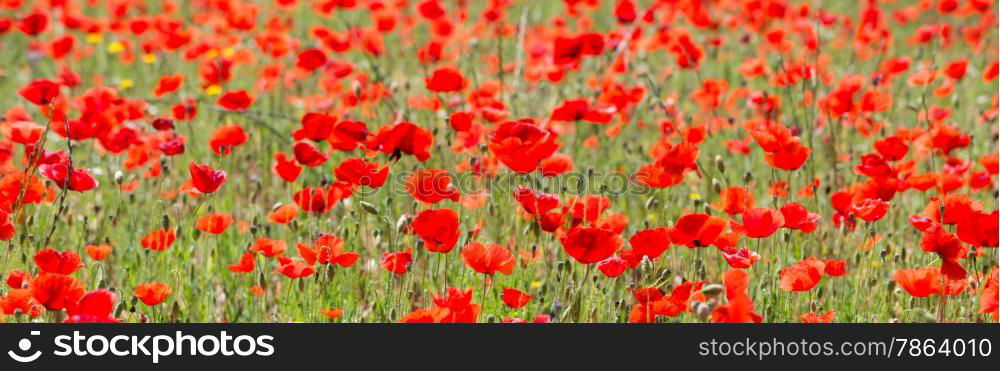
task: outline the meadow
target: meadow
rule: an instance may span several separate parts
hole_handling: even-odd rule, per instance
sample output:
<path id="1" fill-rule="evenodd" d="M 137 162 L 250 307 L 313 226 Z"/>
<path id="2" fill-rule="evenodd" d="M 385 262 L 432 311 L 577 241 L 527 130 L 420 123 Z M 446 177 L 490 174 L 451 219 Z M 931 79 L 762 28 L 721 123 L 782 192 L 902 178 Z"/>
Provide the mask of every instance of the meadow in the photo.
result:
<path id="1" fill-rule="evenodd" d="M 0 0 L 0 322 L 661 322 L 998 322 L 998 30 L 996 2 L 983 0 L 872 0 L 848 1 L 748 0 L 188 0 Z"/>

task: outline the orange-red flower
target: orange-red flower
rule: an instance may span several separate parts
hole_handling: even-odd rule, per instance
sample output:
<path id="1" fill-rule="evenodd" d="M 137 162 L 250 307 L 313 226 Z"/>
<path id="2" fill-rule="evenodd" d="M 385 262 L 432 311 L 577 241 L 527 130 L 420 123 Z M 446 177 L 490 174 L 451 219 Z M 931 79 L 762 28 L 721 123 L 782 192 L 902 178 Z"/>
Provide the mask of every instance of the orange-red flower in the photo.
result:
<path id="1" fill-rule="evenodd" d="M 80 256 L 74 252 L 70 251 L 59 252 L 51 248 L 45 248 L 34 255 L 34 262 L 42 272 L 61 274 L 68 275 L 83 267 Z"/>
<path id="2" fill-rule="evenodd" d="M 459 218 L 457 213 L 450 209 L 430 209 L 420 212 L 414 219 L 411 224 L 413 231 L 424 242 L 424 246 L 429 252 L 447 253 L 452 250 L 460 237 L 459 222 Z"/>
<path id="3" fill-rule="evenodd" d="M 155 306 L 161 304 L 172 292 L 171 288 L 165 284 L 157 282 L 151 282 L 142 284 L 136 287 L 134 295 L 147 306 Z"/>
<path id="4" fill-rule="evenodd" d="M 152 251 L 159 252 L 165 251 L 171 247 L 176 238 L 174 229 L 162 228 L 151 232 L 142 238 L 141 245 L 145 248 Z"/>
<path id="5" fill-rule="evenodd" d="M 624 241 L 619 235 L 611 231 L 595 227 L 573 227 L 561 240 L 562 245 L 567 254 L 582 264 L 593 264 L 609 258 L 622 248 Z"/>
<path id="6" fill-rule="evenodd" d="M 485 245 L 478 243 L 471 243 L 463 248 L 461 252 L 461 258 L 469 268 L 479 273 L 489 275 L 493 275 L 499 273 L 509 276 L 512 272 L 516 263 L 516 258 L 509 250 L 498 244 L 489 244 Z"/>
<path id="7" fill-rule="evenodd" d="M 199 218 L 196 223 L 196 229 L 202 232 L 217 235 L 221 234 L 230 226 L 233 221 L 232 215 L 225 213 L 210 213 Z"/>

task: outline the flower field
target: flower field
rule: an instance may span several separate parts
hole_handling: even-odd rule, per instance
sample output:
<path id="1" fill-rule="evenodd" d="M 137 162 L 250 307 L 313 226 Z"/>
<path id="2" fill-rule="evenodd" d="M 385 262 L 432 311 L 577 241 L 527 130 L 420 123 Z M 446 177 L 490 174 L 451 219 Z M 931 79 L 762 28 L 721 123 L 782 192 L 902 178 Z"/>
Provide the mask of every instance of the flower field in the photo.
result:
<path id="1" fill-rule="evenodd" d="M 502 322 L 508 323 L 643 322 L 998 322 L 998 17 L 996 2 L 984 0 L 256 0 L 0 0 L 0 322 Z"/>

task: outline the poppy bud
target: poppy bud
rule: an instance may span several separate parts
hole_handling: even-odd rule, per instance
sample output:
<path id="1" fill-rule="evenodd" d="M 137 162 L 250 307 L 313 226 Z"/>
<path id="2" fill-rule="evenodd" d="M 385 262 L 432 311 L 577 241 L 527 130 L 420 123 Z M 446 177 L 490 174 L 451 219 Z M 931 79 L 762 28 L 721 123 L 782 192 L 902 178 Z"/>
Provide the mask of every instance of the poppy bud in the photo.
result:
<path id="1" fill-rule="evenodd" d="M 370 214 L 379 215 L 379 212 L 377 208 L 372 204 L 368 202 L 364 201 L 360 201 L 359 204 L 363 210 Z"/>
<path id="2" fill-rule="evenodd" d="M 707 297 L 714 297 L 722 293 L 724 287 L 719 284 L 711 284 L 703 287 L 701 292 Z"/>
<path id="3" fill-rule="evenodd" d="M 716 167 L 720 173 L 725 173 L 725 165 L 723 159 L 721 155 L 716 155 L 714 158 L 714 162 Z"/>
<path id="4" fill-rule="evenodd" d="M 717 194 L 721 193 L 722 189 L 721 183 L 720 183 L 718 179 L 714 178 L 712 178 L 712 185 L 713 191 Z"/>
<path id="5" fill-rule="evenodd" d="M 114 172 L 114 181 L 116 185 L 121 186 L 123 182 L 124 175 L 122 171 L 119 170 Z"/>
<path id="6" fill-rule="evenodd" d="M 744 174 L 743 181 L 744 179 L 744 183 L 749 183 L 753 180 L 753 176 L 752 172 L 748 171 Z"/>
<path id="7" fill-rule="evenodd" d="M 712 311 L 709 305 L 699 302 L 694 304 L 695 306 L 695 314 L 700 320 L 704 321 L 708 319 Z"/>
<path id="8" fill-rule="evenodd" d="M 646 201 L 644 206 L 646 210 L 651 210 L 657 206 L 659 202 L 656 196 L 650 196 Z"/>
<path id="9" fill-rule="evenodd" d="M 164 214 L 162 217 L 161 222 L 163 228 L 166 229 L 170 227 L 170 220 L 168 215 Z"/>

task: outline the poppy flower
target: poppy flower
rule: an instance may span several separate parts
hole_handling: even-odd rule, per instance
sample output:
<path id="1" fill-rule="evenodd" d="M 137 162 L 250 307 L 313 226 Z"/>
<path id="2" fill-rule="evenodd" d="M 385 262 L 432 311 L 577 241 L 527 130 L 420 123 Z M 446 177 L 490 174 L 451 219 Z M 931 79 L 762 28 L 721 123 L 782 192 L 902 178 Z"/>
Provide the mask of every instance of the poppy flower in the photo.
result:
<path id="1" fill-rule="evenodd" d="M 300 122 L 301 128 L 293 133 L 293 139 L 298 141 L 307 139 L 316 142 L 328 140 L 331 136 L 338 121 L 332 116 L 324 114 L 311 112 L 304 115 Z"/>
<path id="2" fill-rule="evenodd" d="M 587 33 L 574 37 L 557 37 L 554 42 L 552 62 L 556 65 L 577 65 L 586 56 L 593 56 L 600 55 L 604 50 L 605 40 L 600 34 L 592 33 Z"/>
<path id="3" fill-rule="evenodd" d="M 256 240 L 254 244 L 250 248 L 250 252 L 263 254 L 266 257 L 273 257 L 281 255 L 287 250 L 287 244 L 282 240 L 278 240 L 262 237 Z"/>
<path id="4" fill-rule="evenodd" d="M 532 300 L 532 296 L 518 290 L 511 288 L 507 288 L 502 291 L 502 302 L 510 308 L 515 309 L 519 309 L 524 307 Z"/>
<path id="5" fill-rule="evenodd" d="M 357 253 L 344 252 L 344 242 L 340 237 L 328 234 L 323 234 L 316 238 L 314 245 L 310 247 L 303 244 L 298 244 L 297 248 L 301 257 L 309 264 L 334 265 L 338 265 L 344 268 L 350 267 L 358 260 L 359 256 Z"/>
<path id="6" fill-rule="evenodd" d="M 998 313 L 998 296 L 1000 296 L 1000 285 L 998 281 L 998 272 L 995 268 L 988 276 L 980 297 L 980 313 L 988 314 L 992 314 L 993 320 L 998 321 Z"/>
<path id="7" fill-rule="evenodd" d="M 433 136 L 429 131 L 425 130 L 410 122 L 403 122 L 389 127 L 383 127 L 368 144 L 369 149 L 378 151 L 391 156 L 394 159 L 398 159 L 402 154 L 413 155 L 418 161 L 423 162 L 427 160 L 430 156 L 429 150 L 433 143 Z"/>
<path id="8" fill-rule="evenodd" d="M 809 312 L 802 315 L 801 320 L 802 323 L 832 323 L 836 317 L 836 313 L 834 310 L 830 310 L 821 315 L 814 312 Z"/>
<path id="9" fill-rule="evenodd" d="M 476 272 L 492 276 L 498 272 L 505 275 L 510 275 L 514 268 L 516 262 L 516 258 L 509 250 L 498 244 L 489 244 L 485 245 L 478 243 L 472 243 L 462 248 L 461 257 L 463 261 L 468 267 Z"/>
<path id="10" fill-rule="evenodd" d="M 225 171 L 213 169 L 213 168 L 207 165 L 202 165 L 191 162 L 189 165 L 189 171 L 191 176 L 192 184 L 198 191 L 205 194 L 209 194 L 214 192 L 227 180 L 227 175 Z"/>
<path id="11" fill-rule="evenodd" d="M 67 189 L 78 192 L 85 192 L 95 189 L 99 186 L 99 182 L 91 176 L 87 170 L 75 167 L 71 167 L 70 163 L 57 163 L 55 164 L 45 164 L 38 167 L 39 172 L 52 181 L 61 189 Z"/>
<path id="12" fill-rule="evenodd" d="M 407 273 L 413 260 L 411 250 L 412 249 L 408 248 L 403 251 L 399 252 L 384 253 L 381 262 L 382 268 L 395 274 L 401 275 Z"/>
<path id="13" fill-rule="evenodd" d="M 405 186 L 408 193 L 416 200 L 430 204 L 434 204 L 446 199 L 457 202 L 461 195 L 452 185 L 452 178 L 447 172 L 436 169 L 421 169 L 414 172 L 407 178 Z"/>
<path id="14" fill-rule="evenodd" d="M 997 224 L 1000 224 L 1000 213 L 995 211 L 991 213 L 976 212 L 965 219 L 960 220 L 957 225 L 957 235 L 961 241 L 974 246 L 981 247 L 997 247 L 1000 234 L 1000 229 Z"/>
<path id="15" fill-rule="evenodd" d="M 60 252 L 50 248 L 46 248 L 36 253 L 33 259 L 35 263 L 42 272 L 70 275 L 79 269 L 83 267 L 80 256 L 71 251 Z"/>
<path id="16" fill-rule="evenodd" d="M 791 202 L 782 206 L 780 211 L 784 220 L 783 228 L 799 230 L 806 234 L 811 233 L 815 230 L 820 219 L 819 214 L 811 213 L 802 205 L 796 202 Z"/>
<path id="17" fill-rule="evenodd" d="M 885 160 L 890 161 L 897 161 L 905 157 L 909 150 L 909 146 L 902 138 L 895 136 L 890 136 L 874 142 L 874 147 Z"/>
<path id="18" fill-rule="evenodd" d="M 846 261 L 840 260 L 829 260 L 824 262 L 824 274 L 831 277 L 839 277 L 844 275 L 846 270 Z"/>
<path id="19" fill-rule="evenodd" d="M 77 303 L 84 294 L 84 288 L 82 283 L 67 275 L 43 272 L 33 279 L 31 283 L 31 290 L 33 298 L 48 310 L 62 310 L 71 305 Z"/>
<path id="20" fill-rule="evenodd" d="M 321 67 L 327 63 L 327 58 L 323 51 L 318 49 L 308 49 L 299 53 L 296 64 L 296 66 L 309 71 L 313 71 Z"/>
<path id="21" fill-rule="evenodd" d="M 288 183 L 294 183 L 300 174 L 301 174 L 302 168 L 297 161 L 289 158 L 282 152 L 277 152 L 275 155 L 275 163 L 272 170 L 283 180 Z"/>
<path id="22" fill-rule="evenodd" d="M 730 251 L 722 251 L 724 259 L 731 268 L 738 269 L 747 269 L 754 265 L 759 260 L 759 256 L 756 252 L 750 251 L 747 247 Z"/>
<path id="23" fill-rule="evenodd" d="M 200 231 L 211 234 L 216 235 L 222 234 L 229 226 L 233 220 L 232 216 L 226 213 L 212 213 L 200 217 L 196 222 L 196 228 Z"/>
<path id="24" fill-rule="evenodd" d="M 268 215 L 268 219 L 273 222 L 279 224 L 286 224 L 294 220 L 298 213 L 298 208 L 293 204 L 285 204 L 276 208 Z"/>
<path id="25" fill-rule="evenodd" d="M 239 90 L 241 91 L 229 92 L 222 95 L 216 103 L 224 110 L 236 112 L 244 111 L 253 103 L 253 99 L 245 90 Z"/>
<path id="26" fill-rule="evenodd" d="M 183 75 L 168 75 L 160 78 L 155 88 L 153 94 L 157 97 L 161 97 L 168 94 L 179 90 L 182 85 L 184 80 Z"/>
<path id="27" fill-rule="evenodd" d="M 240 259 L 236 264 L 228 265 L 228 269 L 232 272 L 238 274 L 243 274 L 253 272 L 255 265 L 255 261 L 254 256 L 252 252 L 248 252 L 243 254 Z"/>
<path id="28" fill-rule="evenodd" d="M 727 301 L 726 305 L 715 308 L 711 314 L 712 323 L 759 323 L 763 321 L 762 317 L 754 312 L 755 308 L 754 304 L 746 292 L 748 285 L 749 278 L 745 271 L 736 269 L 731 269 L 724 274 L 723 280 Z"/>
<path id="29" fill-rule="evenodd" d="M 619 235 L 611 231 L 595 227 L 574 227 L 561 239 L 561 243 L 567 254 L 582 264 L 593 264 L 609 258 L 622 248 L 624 242 Z"/>
<path id="30" fill-rule="evenodd" d="M 454 112 L 449 118 L 448 122 L 451 128 L 457 132 L 465 132 L 469 131 L 472 127 L 472 121 L 474 117 L 471 113 L 465 112 Z"/>
<path id="31" fill-rule="evenodd" d="M 957 261 L 966 258 L 967 254 L 967 250 L 956 235 L 946 230 L 941 224 L 936 224 L 924 231 L 919 244 L 923 251 L 937 254 L 941 260 L 941 273 L 945 275 L 950 279 L 957 280 L 966 278 L 967 273 L 963 265 Z"/>
<path id="32" fill-rule="evenodd" d="M 330 211 L 341 200 L 350 196 L 350 191 L 335 184 L 328 188 L 312 187 L 307 187 L 293 194 L 293 200 L 299 208 L 306 212 L 316 214 L 324 214 Z"/>
<path id="33" fill-rule="evenodd" d="M 896 271 L 893 275 L 893 280 L 910 295 L 916 298 L 922 298 L 934 295 L 940 295 L 953 296 L 961 293 L 964 289 L 965 282 L 962 280 L 943 280 L 941 276 L 941 271 L 936 268 L 920 268 L 922 269 L 900 270 Z"/>
<path id="34" fill-rule="evenodd" d="M 630 249 L 623 252 L 622 257 L 626 260 L 631 260 L 628 265 L 634 268 L 645 257 L 652 261 L 658 259 L 663 253 L 669 249 L 671 241 L 669 228 L 654 228 L 640 231 L 633 235 L 629 240 Z M 629 258 L 624 257 L 627 251 Z"/>
<path id="35" fill-rule="evenodd" d="M 577 122 L 584 121 L 599 124 L 606 124 L 612 120 L 612 115 L 604 110 L 593 107 L 585 100 L 570 100 L 566 101 L 559 107 L 554 110 L 551 116 L 551 121 L 568 122 Z"/>
<path id="36" fill-rule="evenodd" d="M 380 188 L 385 182 L 389 172 L 388 166 L 382 166 L 381 168 L 376 164 L 367 162 L 362 159 L 356 158 L 352 158 L 344 161 L 334 170 L 334 174 L 338 180 L 358 186 L 366 186 L 372 188 Z"/>
<path id="37" fill-rule="evenodd" d="M 43 106 L 49 105 L 52 102 L 59 96 L 59 84 L 48 80 L 37 80 L 32 82 L 20 90 L 19 93 L 23 98 L 36 105 Z"/>
<path id="38" fill-rule="evenodd" d="M 163 252 L 171 247 L 176 238 L 175 232 L 173 229 L 161 228 L 151 232 L 142 238 L 141 245 L 146 249 L 156 252 Z"/>
<path id="39" fill-rule="evenodd" d="M 855 216 L 869 223 L 877 221 L 883 218 L 886 214 L 889 208 L 889 203 L 880 199 L 868 198 L 854 204 L 853 204 L 851 208 Z"/>
<path id="40" fill-rule="evenodd" d="M 442 253 L 447 253 L 452 250 L 460 237 L 459 224 L 459 218 L 457 213 L 450 209 L 429 209 L 421 212 L 414 219 L 411 224 L 414 233 L 424 242 L 424 246 L 428 251 Z"/>
<path id="41" fill-rule="evenodd" d="M 729 223 L 725 219 L 718 217 L 700 213 L 694 213 L 692 214 L 686 214 L 679 218 L 669 233 L 670 240 L 673 244 L 682 245 L 690 248 L 705 247 L 712 245 L 725 229 Z"/>
<path id="42" fill-rule="evenodd" d="M 335 123 L 331 134 L 327 140 L 334 149 L 347 152 L 355 149 L 359 146 L 364 144 L 368 134 L 367 126 L 363 122 L 346 120 Z"/>
<path id="43" fill-rule="evenodd" d="M 97 290 L 85 294 L 77 304 L 67 307 L 67 317 L 64 323 L 119 323 L 118 319 L 114 317 L 113 312 L 117 299 L 113 292 L 105 290 Z"/>
<path id="44" fill-rule="evenodd" d="M 231 125 L 225 125 L 218 128 L 213 134 L 209 142 L 209 146 L 215 154 L 222 156 L 226 156 L 230 154 L 234 148 L 238 147 L 247 142 L 248 136 L 243 128 L 238 125 L 235 124 Z"/>
<path id="45" fill-rule="evenodd" d="M 598 270 L 602 272 L 605 276 L 610 278 L 614 278 L 619 276 L 625 272 L 627 268 L 627 264 L 625 260 L 621 258 L 616 256 L 612 256 L 597 263 Z"/>
<path id="46" fill-rule="evenodd" d="M 513 194 L 514 199 L 518 202 L 527 213 L 532 214 L 543 214 L 558 207 L 560 202 L 558 196 L 535 191 L 527 187 L 519 186 Z"/>
<path id="47" fill-rule="evenodd" d="M 529 173 L 537 169 L 542 161 L 553 155 L 558 148 L 558 144 L 555 141 L 555 135 L 527 121 L 509 121 L 500 125 L 489 137 L 489 149 L 501 162 L 513 171 L 519 173 Z"/>
<path id="48" fill-rule="evenodd" d="M 281 274 L 292 279 L 299 279 L 308 277 L 314 274 L 317 271 L 313 265 L 300 260 L 288 260 L 279 266 L 274 272 L 276 274 Z"/>
<path id="49" fill-rule="evenodd" d="M 135 296 L 146 305 L 152 307 L 161 304 L 173 292 L 166 284 L 155 282 L 151 282 L 138 285 L 134 292 Z"/>
<path id="50" fill-rule="evenodd" d="M 711 205 L 715 209 L 724 212 L 730 216 L 740 214 L 747 209 L 754 207 L 755 203 L 753 195 L 745 187 L 733 187 L 723 189 L 720 193 L 720 199 Z"/>
<path id="51" fill-rule="evenodd" d="M 303 141 L 299 141 L 293 147 L 293 154 L 297 162 L 302 165 L 309 167 L 316 167 L 324 164 L 327 160 L 327 155 L 317 149 L 313 144 Z"/>
<path id="52" fill-rule="evenodd" d="M 335 308 L 334 309 L 324 310 L 319 313 L 328 319 L 333 320 L 334 320 L 338 319 L 342 317 L 344 313 L 344 310 Z"/>
<path id="53" fill-rule="evenodd" d="M 112 251 L 112 247 L 109 245 L 88 245 L 85 247 L 85 251 L 94 261 L 102 261 L 106 259 Z"/>
<path id="54" fill-rule="evenodd" d="M 813 259 L 806 259 L 783 269 L 779 273 L 780 281 L 779 286 L 781 290 L 788 292 L 800 292 L 809 291 L 819 283 L 823 276 L 825 266 L 823 262 Z"/>
<path id="55" fill-rule="evenodd" d="M 965 220 L 971 218 L 982 209 L 981 203 L 964 194 L 953 193 L 947 195 L 940 199 L 932 199 L 924 209 L 923 215 L 941 224 L 952 225 L 958 224 L 961 220 Z"/>
<path id="56" fill-rule="evenodd" d="M 465 81 L 461 73 L 457 69 L 445 67 L 434 71 L 431 77 L 425 80 L 426 88 L 430 91 L 439 93 L 456 92 L 461 91 L 465 85 Z"/>

